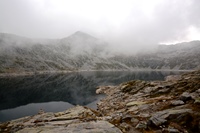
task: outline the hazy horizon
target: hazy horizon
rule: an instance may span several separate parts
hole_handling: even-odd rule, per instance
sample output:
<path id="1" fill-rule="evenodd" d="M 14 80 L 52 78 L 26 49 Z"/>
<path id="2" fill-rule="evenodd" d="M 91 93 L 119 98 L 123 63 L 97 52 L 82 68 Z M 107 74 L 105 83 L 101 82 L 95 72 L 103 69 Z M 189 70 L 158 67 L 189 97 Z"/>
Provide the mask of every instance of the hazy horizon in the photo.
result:
<path id="1" fill-rule="evenodd" d="M 89 34 L 90 35 L 105 41 L 112 45 L 112 47 L 124 51 L 135 51 L 143 49 L 148 49 L 153 47 L 157 44 L 171 44 L 181 42 L 196 40 L 200 40 L 200 0 L 176 0 L 172 1 L 164 0 L 143 0 L 139 1 L 135 0 L 108 0 L 110 1 L 102 0 L 58 0 L 20 0 L 16 1 L 8 0 L 0 0 L 0 33 L 9 33 L 30 38 L 37 38 L 58 39 L 68 37 L 77 31 L 81 31 Z"/>

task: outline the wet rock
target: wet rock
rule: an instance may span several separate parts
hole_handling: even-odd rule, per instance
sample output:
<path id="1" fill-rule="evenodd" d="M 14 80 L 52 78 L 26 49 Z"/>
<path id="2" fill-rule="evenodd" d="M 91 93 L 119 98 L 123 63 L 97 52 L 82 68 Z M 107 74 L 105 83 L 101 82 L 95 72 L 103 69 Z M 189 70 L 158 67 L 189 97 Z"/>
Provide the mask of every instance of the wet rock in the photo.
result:
<path id="1" fill-rule="evenodd" d="M 183 105 L 185 103 L 181 100 L 173 100 L 172 102 L 171 100 L 171 105 L 177 106 L 178 105 Z"/>

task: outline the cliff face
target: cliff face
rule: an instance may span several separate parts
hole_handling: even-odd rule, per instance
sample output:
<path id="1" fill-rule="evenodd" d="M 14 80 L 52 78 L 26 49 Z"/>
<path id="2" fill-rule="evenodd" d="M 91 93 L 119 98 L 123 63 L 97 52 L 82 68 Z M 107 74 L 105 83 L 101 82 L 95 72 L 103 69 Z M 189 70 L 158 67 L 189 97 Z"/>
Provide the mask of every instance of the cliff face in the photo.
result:
<path id="1" fill-rule="evenodd" d="M 41 110 L 37 115 L 30 116 L 0 124 L 0 131 L 3 132 L 42 132 L 87 132 L 85 133 L 94 132 L 99 132 L 103 133 L 110 132 L 140 133 L 138 132 L 149 133 L 165 132 L 176 133 L 199 133 L 200 131 L 200 81 L 200 71 L 196 71 L 179 76 L 168 76 L 165 81 L 146 81 L 136 80 L 123 83 L 118 86 L 100 86 L 96 91 L 96 93 L 105 93 L 107 96 L 98 103 L 98 109 L 94 110 L 84 107 L 78 106 L 62 112 L 54 113 L 46 113 Z"/>
<path id="2" fill-rule="evenodd" d="M 124 70 L 147 69 L 166 69 L 185 70 L 189 70 L 196 69 L 200 67 L 200 59 L 198 58 L 200 55 L 200 42 L 196 41 L 173 45 L 162 46 L 158 46 L 157 49 L 150 53 L 141 53 L 134 55 L 126 55 L 118 54 L 114 53 L 107 43 L 102 41 L 87 34 L 82 32 L 77 32 L 72 35 L 68 37 L 61 39 L 31 39 L 8 34 L 0 33 L 0 73 L 30 72 L 47 71 L 61 71 L 68 70 L 66 71 L 83 70 Z"/>

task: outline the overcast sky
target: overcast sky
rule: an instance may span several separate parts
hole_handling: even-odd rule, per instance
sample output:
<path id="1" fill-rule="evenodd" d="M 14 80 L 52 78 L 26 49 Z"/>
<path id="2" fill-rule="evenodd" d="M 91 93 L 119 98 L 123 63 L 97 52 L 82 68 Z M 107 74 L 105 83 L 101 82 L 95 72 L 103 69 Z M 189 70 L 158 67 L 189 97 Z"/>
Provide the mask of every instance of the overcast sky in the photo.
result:
<path id="1" fill-rule="evenodd" d="M 82 31 L 111 42 L 131 45 L 136 44 L 146 44 L 144 43 L 152 44 L 166 42 L 197 40 L 200 40 L 200 0 L 0 0 L 0 32 L 17 34 L 18 35 L 34 38 L 61 38 L 66 37 L 77 31 Z"/>

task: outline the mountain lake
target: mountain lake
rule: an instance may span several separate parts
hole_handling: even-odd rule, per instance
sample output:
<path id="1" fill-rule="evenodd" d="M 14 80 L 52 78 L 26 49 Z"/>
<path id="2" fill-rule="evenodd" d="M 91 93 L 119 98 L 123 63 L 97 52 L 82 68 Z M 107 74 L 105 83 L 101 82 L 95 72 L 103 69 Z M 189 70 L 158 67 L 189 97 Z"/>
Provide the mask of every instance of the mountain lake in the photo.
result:
<path id="1" fill-rule="evenodd" d="M 40 109 L 44 110 L 46 112 L 54 112 L 63 111 L 67 109 L 76 105 L 81 105 L 96 109 L 96 103 L 105 95 L 96 95 L 95 93 L 97 86 L 104 85 L 119 85 L 120 83 L 136 79 L 141 80 L 149 81 L 156 80 L 164 80 L 165 76 L 172 75 L 181 74 L 185 72 L 179 71 L 86 71 L 84 72 L 75 72 L 63 74 L 49 74 L 26 76 L 4 77 L 0 77 L 0 122 L 2 122 L 30 115 L 33 115 L 38 113 Z"/>

